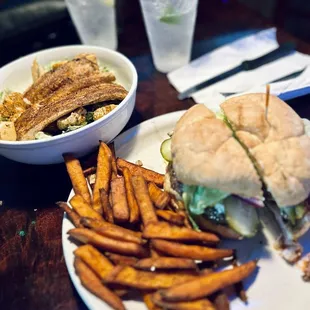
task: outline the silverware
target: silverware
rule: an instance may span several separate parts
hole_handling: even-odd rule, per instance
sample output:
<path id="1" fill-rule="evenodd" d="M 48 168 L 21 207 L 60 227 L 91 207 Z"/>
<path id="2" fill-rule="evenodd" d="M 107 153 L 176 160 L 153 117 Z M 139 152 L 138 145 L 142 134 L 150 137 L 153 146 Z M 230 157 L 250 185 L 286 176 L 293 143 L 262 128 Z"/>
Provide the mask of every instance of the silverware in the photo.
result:
<path id="1" fill-rule="evenodd" d="M 182 100 L 191 96 L 193 93 L 227 78 L 236 74 L 243 71 L 249 71 L 257 68 L 274 61 L 278 59 L 288 55 L 295 50 L 295 44 L 291 42 L 286 43 L 282 44 L 276 49 L 260 57 L 253 60 L 244 61 L 239 65 L 234 68 L 223 73 L 215 77 L 203 82 L 188 89 L 178 95 L 178 100 Z"/>
<path id="2" fill-rule="evenodd" d="M 295 78 L 302 74 L 305 70 L 306 68 L 301 69 L 303 70 L 299 70 L 294 72 L 290 74 L 275 80 L 268 82 L 268 84 L 279 82 Z M 223 96 L 227 97 L 236 94 L 236 92 L 220 92 Z"/>

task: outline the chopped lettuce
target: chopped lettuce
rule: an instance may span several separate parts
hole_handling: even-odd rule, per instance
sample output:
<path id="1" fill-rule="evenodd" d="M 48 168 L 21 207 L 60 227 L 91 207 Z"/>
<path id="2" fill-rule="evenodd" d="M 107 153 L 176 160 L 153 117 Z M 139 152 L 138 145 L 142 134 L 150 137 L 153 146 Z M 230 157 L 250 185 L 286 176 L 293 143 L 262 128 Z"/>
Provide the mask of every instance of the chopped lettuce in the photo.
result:
<path id="1" fill-rule="evenodd" d="M 189 216 L 189 218 L 195 230 L 199 230 L 199 226 L 198 226 L 193 218 L 193 215 L 200 215 L 204 214 L 206 209 L 211 206 L 221 207 L 220 202 L 225 198 L 231 194 L 219 190 L 206 188 L 201 186 L 195 186 L 183 185 L 183 192 L 182 196 L 185 207 Z"/>
<path id="2" fill-rule="evenodd" d="M 184 185 L 183 188 L 184 192 L 183 193 L 183 198 L 185 205 L 187 205 L 190 211 L 194 214 L 199 215 L 203 214 L 207 207 L 214 206 L 230 195 L 231 194 L 215 189 L 210 189 L 205 187 L 199 186 L 192 186 Z"/>
<path id="3" fill-rule="evenodd" d="M 71 126 L 73 125 L 68 126 L 68 128 L 64 131 L 63 132 L 63 133 L 67 133 L 78 129 L 85 126 L 86 124 L 87 126 L 87 122 L 82 123 L 81 125 Z"/>
<path id="4" fill-rule="evenodd" d="M 298 205 L 296 206 L 295 207 L 295 215 L 297 220 L 302 219 L 306 213 L 307 212 L 307 208 L 303 205 Z"/>
<path id="5" fill-rule="evenodd" d="M 100 71 L 103 72 L 108 72 L 110 71 L 108 67 L 103 63 L 101 62 L 103 61 L 97 60 L 99 68 Z"/>
<path id="6" fill-rule="evenodd" d="M 87 124 L 88 124 L 94 121 L 94 112 L 87 112 L 86 115 L 86 120 Z"/>
<path id="7" fill-rule="evenodd" d="M 189 186 L 183 185 L 183 190 L 182 197 L 187 213 L 190 220 L 195 230 L 200 230 L 198 225 L 196 223 L 192 216 L 193 213 L 191 212 L 190 207 L 191 202 L 193 198 L 195 192 L 196 186 Z"/>
<path id="8" fill-rule="evenodd" d="M 184 191 L 182 197 L 190 219 L 195 229 L 199 231 L 199 226 L 195 223 L 194 218 L 198 216 L 204 216 L 214 223 L 221 225 L 227 225 L 237 232 L 246 237 L 252 237 L 257 233 L 259 226 L 259 222 L 256 209 L 244 201 L 232 196 L 228 193 L 216 189 L 212 189 L 200 186 L 192 186 L 184 185 L 183 188 Z"/>
<path id="9" fill-rule="evenodd" d="M 284 207 L 280 208 L 281 215 L 284 220 L 285 221 L 289 223 L 290 225 L 294 227 L 297 223 L 298 220 L 302 219 L 306 212 L 306 207 L 302 205 L 298 205 L 296 206 L 288 207 Z"/>
<path id="10" fill-rule="evenodd" d="M 12 91 L 8 89 L 3 89 L 5 90 L 0 91 L 0 103 L 1 105 L 4 101 L 7 95 L 10 95 L 8 94 L 12 93 Z"/>
<path id="11" fill-rule="evenodd" d="M 281 209 L 281 215 L 284 220 L 288 221 L 291 225 L 295 226 L 296 222 L 295 212 L 295 208 L 293 207 L 284 207 L 282 208 Z"/>

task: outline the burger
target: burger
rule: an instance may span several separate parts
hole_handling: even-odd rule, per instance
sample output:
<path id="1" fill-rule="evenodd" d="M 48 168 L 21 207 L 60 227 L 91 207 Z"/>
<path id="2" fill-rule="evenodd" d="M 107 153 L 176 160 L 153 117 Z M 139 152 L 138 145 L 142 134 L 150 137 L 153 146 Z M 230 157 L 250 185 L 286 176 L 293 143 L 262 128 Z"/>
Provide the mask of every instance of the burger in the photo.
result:
<path id="1" fill-rule="evenodd" d="M 170 139 L 163 142 L 161 149 L 163 155 L 168 161 L 164 188 L 174 194 L 177 199 L 183 203 L 195 229 L 212 231 L 226 238 L 240 239 L 254 237 L 262 226 L 266 227 L 274 237 L 275 245 L 288 262 L 295 262 L 301 257 L 302 247 L 297 241 L 310 227 L 310 209 L 308 203 L 308 198 L 310 191 L 310 139 L 307 134 L 308 122 L 300 118 L 291 107 L 275 96 L 257 93 L 234 97 L 221 104 L 221 114 L 216 114 L 203 105 L 198 104 L 189 109 L 177 123 Z"/>

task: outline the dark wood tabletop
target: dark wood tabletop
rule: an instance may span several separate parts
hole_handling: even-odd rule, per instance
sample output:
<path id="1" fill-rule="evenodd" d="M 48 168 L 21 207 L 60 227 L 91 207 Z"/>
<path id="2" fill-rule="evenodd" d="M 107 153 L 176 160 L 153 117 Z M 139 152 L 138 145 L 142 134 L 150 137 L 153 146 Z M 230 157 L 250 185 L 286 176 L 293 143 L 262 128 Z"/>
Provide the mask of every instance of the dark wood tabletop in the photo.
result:
<path id="1" fill-rule="evenodd" d="M 61 231 L 63 212 L 55 206 L 55 201 L 66 200 L 71 189 L 70 182 L 63 164 L 48 166 L 32 166 L 13 162 L 4 158 L 0 158 L 1 183 L 0 190 L 0 200 L 4 201 L 0 209 L 0 309 L 82 309 L 86 308 L 76 292 L 70 280 L 64 261 L 61 239 Z M 177 101 L 177 93 L 169 84 L 165 75 L 156 71 L 153 65 L 139 6 L 137 1 L 126 1 L 131 3 L 122 8 L 124 12 L 121 22 L 122 30 L 119 35 L 119 50 L 130 58 L 136 66 L 139 77 L 136 106 L 127 128 L 158 115 L 178 110 L 186 109 L 195 103 L 191 100 Z M 193 50 L 193 58 L 244 35 L 271 26 L 268 22 L 256 14 L 233 1 L 200 0 Z M 309 96 L 299 98 L 289 102 L 302 117 L 310 117 Z M 300 41 L 279 30 L 278 35 L 279 41 L 294 40 L 297 44 L 299 50 L 310 54 L 310 45 Z"/>

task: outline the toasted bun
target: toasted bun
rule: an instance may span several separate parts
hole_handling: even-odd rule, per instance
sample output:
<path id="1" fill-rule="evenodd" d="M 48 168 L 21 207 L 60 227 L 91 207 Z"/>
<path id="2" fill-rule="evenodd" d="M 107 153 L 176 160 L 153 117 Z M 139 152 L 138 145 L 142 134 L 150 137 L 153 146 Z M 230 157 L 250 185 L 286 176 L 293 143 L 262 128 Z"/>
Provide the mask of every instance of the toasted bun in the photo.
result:
<path id="1" fill-rule="evenodd" d="M 269 101 L 269 105 L 266 119 L 266 95 L 262 93 L 253 93 L 231 98 L 223 103 L 221 107 L 232 126 L 235 131 L 243 131 L 249 134 L 254 138 L 261 142 L 266 143 L 281 140 L 292 137 L 300 136 L 304 134 L 304 125 L 302 120 L 294 110 L 283 101 L 276 96 L 270 95 Z"/>
<path id="2" fill-rule="evenodd" d="M 241 96 L 232 98 L 223 103 L 221 107 L 240 141 L 247 147 L 254 158 L 259 171 L 266 186 L 279 206 L 282 207 L 295 205 L 300 203 L 308 197 L 310 192 L 310 138 L 305 135 L 303 120 L 284 102 L 275 96 L 270 96 L 268 112 L 266 117 L 266 94 L 248 94 Z"/>
<path id="3" fill-rule="evenodd" d="M 258 175 L 246 152 L 234 137 L 232 132 L 223 121 L 216 118 L 215 114 L 203 105 L 199 104 L 189 109 L 178 122 L 175 128 L 172 140 L 172 144 L 173 168 L 178 179 L 185 184 L 205 186 L 210 188 L 222 190 L 231 193 L 250 197 L 257 196 L 261 196 L 261 191 L 262 185 Z"/>

